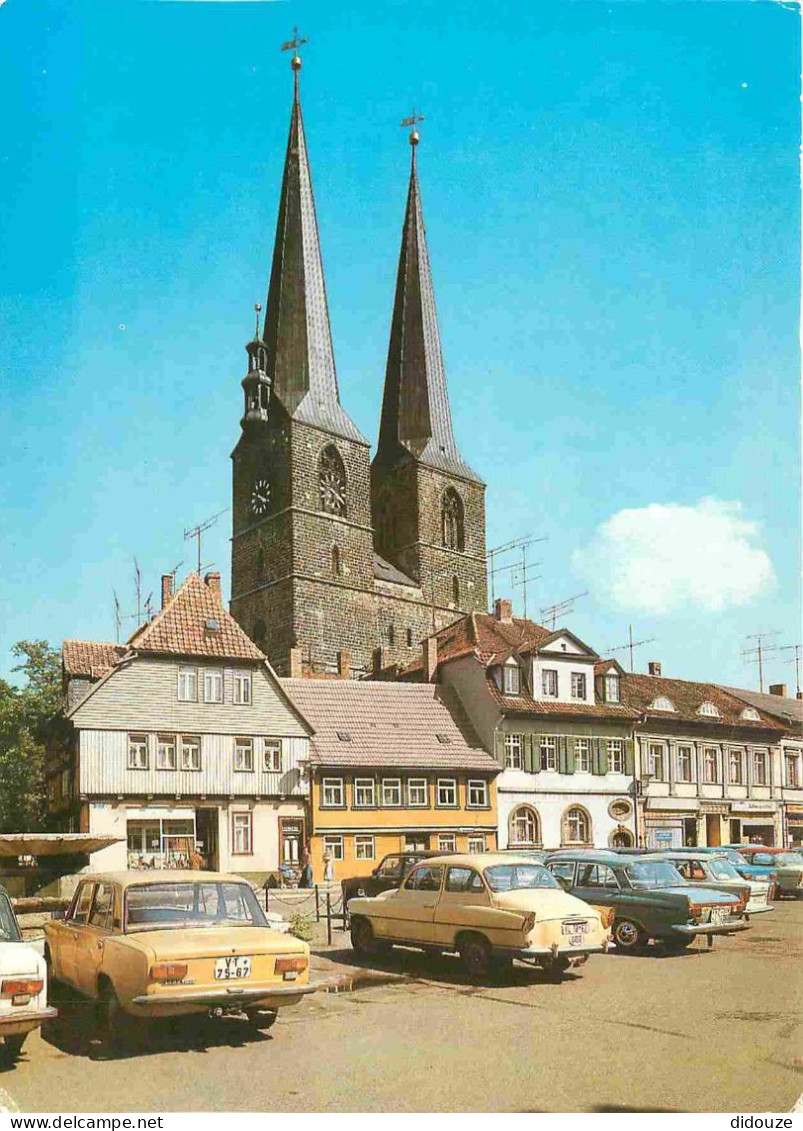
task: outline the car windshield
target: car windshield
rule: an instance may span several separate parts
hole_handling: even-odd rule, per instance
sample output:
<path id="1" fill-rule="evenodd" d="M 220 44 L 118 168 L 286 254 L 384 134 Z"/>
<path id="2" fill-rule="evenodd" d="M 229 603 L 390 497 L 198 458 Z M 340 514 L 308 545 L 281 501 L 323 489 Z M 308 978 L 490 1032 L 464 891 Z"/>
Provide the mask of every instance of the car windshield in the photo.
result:
<path id="1" fill-rule="evenodd" d="M 742 879 L 731 861 L 721 857 L 711 857 L 708 861 L 711 871 L 716 879 L 724 881 Z"/>
<path id="2" fill-rule="evenodd" d="M 733 864 L 742 866 L 751 864 L 746 857 L 741 854 L 737 849 L 729 849 L 717 854 L 717 858 L 725 858 Z"/>
<path id="3" fill-rule="evenodd" d="M 267 926 L 267 922 L 251 887 L 247 884 L 227 881 L 217 882 L 199 880 L 195 882 L 157 882 L 132 886 L 126 890 L 126 932 L 163 929 L 180 929 L 189 927 L 240 926 Z"/>
<path id="4" fill-rule="evenodd" d="M 7 897 L 3 893 L 0 897 L 0 942 L 17 942 L 21 941 L 21 937 L 13 910 Z"/>
<path id="5" fill-rule="evenodd" d="M 640 861 L 627 865 L 625 873 L 634 888 L 640 889 L 670 887 L 685 884 L 685 880 L 673 865 L 667 861 Z"/>
<path id="6" fill-rule="evenodd" d="M 775 854 L 774 860 L 779 864 L 796 866 L 803 865 L 803 854 L 796 852 L 780 852 L 780 853 Z"/>
<path id="7" fill-rule="evenodd" d="M 559 888 L 560 886 L 550 872 L 545 868 L 537 864 L 501 864 L 487 867 L 483 873 L 486 881 L 493 892 L 504 892 L 523 889 L 546 888 Z"/>

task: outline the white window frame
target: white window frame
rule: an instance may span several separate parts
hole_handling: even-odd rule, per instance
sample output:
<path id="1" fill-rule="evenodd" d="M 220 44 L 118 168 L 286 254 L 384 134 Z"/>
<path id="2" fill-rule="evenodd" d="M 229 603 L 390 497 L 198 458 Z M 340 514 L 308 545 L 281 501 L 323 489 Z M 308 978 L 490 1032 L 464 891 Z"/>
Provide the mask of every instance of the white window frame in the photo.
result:
<path id="1" fill-rule="evenodd" d="M 713 746 L 706 746 L 703 750 L 703 784 L 719 784 L 719 765 L 718 748 Z"/>
<path id="2" fill-rule="evenodd" d="M 486 780 L 482 779 L 469 779 L 467 783 L 467 808 L 488 808 L 489 804 L 488 791 L 488 784 Z"/>
<path id="3" fill-rule="evenodd" d="M 521 673 L 518 663 L 506 663 L 503 667 L 503 693 L 515 696 L 520 695 L 521 689 Z"/>
<path id="4" fill-rule="evenodd" d="M 566 811 L 565 825 L 568 844 L 588 844 L 592 843 L 592 829 L 590 816 L 582 806 L 572 806 Z M 573 812 L 577 814 L 577 824 L 581 823 L 585 825 L 586 831 L 586 836 L 573 838 L 571 835 L 571 826 L 574 819 L 572 816 Z"/>
<path id="5" fill-rule="evenodd" d="M 383 778 L 381 782 L 381 804 L 383 808 L 398 808 L 402 806 L 403 802 L 403 795 L 402 782 L 400 778 Z M 391 799 L 389 800 L 387 794 L 391 791 L 395 792 L 397 796 L 396 800 Z"/>
<path id="6" fill-rule="evenodd" d="M 263 772 L 268 773 L 279 773 L 283 772 L 283 745 L 281 739 L 267 738 L 263 738 Z"/>
<path id="7" fill-rule="evenodd" d="M 376 808 L 376 782 L 374 778 L 359 777 L 355 777 L 353 781 L 353 808 Z M 360 791 L 368 791 L 370 796 L 368 800 L 360 800 Z"/>
<path id="8" fill-rule="evenodd" d="M 523 769 L 523 756 L 524 736 L 520 734 L 504 734 L 505 768 L 519 770 Z"/>
<path id="9" fill-rule="evenodd" d="M 648 770 L 654 780 L 659 781 L 666 781 L 666 747 L 664 743 L 660 742 L 650 742 L 648 745 Z M 658 773 L 656 767 L 660 765 L 660 773 Z"/>
<path id="10" fill-rule="evenodd" d="M 176 771 L 177 767 L 177 743 L 175 735 L 162 734 L 157 736 L 156 759 L 156 770 L 164 772 Z M 162 756 L 162 751 L 169 751 L 172 747 L 172 759 L 167 759 L 173 764 L 162 764 L 165 760 Z"/>
<path id="11" fill-rule="evenodd" d="M 235 671 L 233 674 L 233 702 L 237 705 L 252 705 L 252 673 L 249 671 Z"/>
<path id="12" fill-rule="evenodd" d="M 765 787 L 768 783 L 768 756 L 766 751 L 758 750 L 752 751 L 753 763 L 753 784 Z M 759 764 L 761 767 L 761 780 L 759 780 L 758 770 Z"/>
<path id="13" fill-rule="evenodd" d="M 571 671 L 571 686 L 570 691 L 572 700 L 586 701 L 587 695 L 587 673 L 583 672 Z"/>
<path id="14" fill-rule="evenodd" d="M 322 779 L 321 788 L 321 808 L 345 808 L 345 790 L 344 779 L 341 777 L 327 777 Z M 327 799 L 327 791 L 340 799 L 336 800 Z"/>
<path id="15" fill-rule="evenodd" d="M 371 860 L 375 859 L 375 838 L 371 835 L 357 834 L 354 839 L 355 845 L 355 859 L 362 860 Z"/>
<path id="16" fill-rule="evenodd" d="M 180 739 L 180 766 L 182 771 L 191 772 L 199 772 L 202 768 L 202 741 L 200 735 L 182 735 Z M 193 749 L 197 750 L 197 765 L 189 764 L 192 760 L 187 758 L 185 752 Z"/>
<path id="17" fill-rule="evenodd" d="M 484 834 L 476 834 L 467 836 L 467 849 L 468 853 L 483 853 L 487 851 L 486 838 Z"/>
<path id="18" fill-rule="evenodd" d="M 607 772 L 623 774 L 625 771 L 625 761 L 624 742 L 620 739 L 610 739 L 606 741 L 606 756 Z"/>
<path id="19" fill-rule="evenodd" d="M 436 807 L 441 808 L 457 808 L 459 802 L 457 782 L 456 779 L 438 778 L 436 790 Z M 442 789 L 450 789 L 452 794 L 453 800 L 449 801 L 442 800 L 441 793 Z"/>
<path id="20" fill-rule="evenodd" d="M 557 736 L 541 736 L 539 744 L 539 758 L 540 766 L 542 771 L 556 772 L 558 767 L 557 764 Z"/>
<path id="21" fill-rule="evenodd" d="M 127 768 L 130 770 L 147 770 L 149 767 L 149 743 L 147 734 L 137 733 L 130 733 L 128 736 L 128 757 Z M 141 758 L 131 757 L 136 750 L 145 756 Z"/>
<path id="22" fill-rule="evenodd" d="M 714 703 L 710 701 L 704 701 L 700 706 L 697 713 L 701 716 L 706 717 L 711 717 L 716 718 L 721 717 L 721 713 Z"/>
<path id="23" fill-rule="evenodd" d="M 456 851 L 456 838 L 455 834 L 438 834 L 437 843 L 438 841 L 438 851 L 443 852 L 452 852 Z"/>
<path id="24" fill-rule="evenodd" d="M 333 861 L 338 860 L 342 861 L 344 857 L 343 835 L 328 835 L 323 837 L 323 853 L 329 851 Z"/>
<path id="25" fill-rule="evenodd" d="M 677 778 L 678 782 L 688 784 L 694 782 L 694 747 L 687 743 L 677 745 Z M 683 751 L 688 751 L 688 777 L 684 773 L 683 761 L 682 754 Z"/>
<path id="26" fill-rule="evenodd" d="M 224 674 L 222 669 L 214 668 L 205 668 L 203 671 L 203 688 L 204 702 L 211 703 L 222 703 L 224 700 Z"/>
<path id="27" fill-rule="evenodd" d="M 786 752 L 784 756 L 784 782 L 786 788 L 796 789 L 800 788 L 800 755 L 793 752 L 792 753 Z"/>
<path id="28" fill-rule="evenodd" d="M 744 785 L 744 766 L 743 751 L 738 748 L 728 748 L 728 784 L 737 785 Z M 738 767 L 738 774 L 734 777 L 734 768 Z"/>
<path id="29" fill-rule="evenodd" d="M 591 773 L 591 740 L 588 738 L 577 737 L 575 741 L 574 751 L 575 755 L 575 772 L 580 772 Z"/>
<path id="30" fill-rule="evenodd" d="M 254 771 L 254 741 L 252 737 L 244 736 L 237 736 L 234 740 L 233 768 L 235 773 L 250 773 Z"/>
<path id="31" fill-rule="evenodd" d="M 541 672 L 542 694 L 543 698 L 558 698 L 559 681 L 557 669 L 542 668 Z M 554 690 L 548 689 L 554 685 Z"/>
<path id="32" fill-rule="evenodd" d="M 428 779 L 424 778 L 409 778 L 407 784 L 408 807 L 428 807 L 429 803 L 429 786 Z M 414 791 L 418 791 L 423 789 L 423 799 L 414 800 Z"/>
<path id="33" fill-rule="evenodd" d="M 231 829 L 231 854 L 239 856 L 246 855 L 253 855 L 254 850 L 253 833 L 253 814 L 251 810 L 245 811 L 235 811 L 231 813 L 232 822 Z M 245 834 L 238 847 L 238 835 Z"/>
<path id="34" fill-rule="evenodd" d="M 620 680 L 618 675 L 612 674 L 607 674 L 604 678 L 605 701 L 611 703 L 620 703 Z"/>
<path id="35" fill-rule="evenodd" d="M 184 702 L 197 702 L 198 698 L 198 668 L 194 666 L 184 665 L 180 665 L 178 669 L 177 682 L 177 700 Z M 191 684 L 191 689 L 186 685 Z"/>

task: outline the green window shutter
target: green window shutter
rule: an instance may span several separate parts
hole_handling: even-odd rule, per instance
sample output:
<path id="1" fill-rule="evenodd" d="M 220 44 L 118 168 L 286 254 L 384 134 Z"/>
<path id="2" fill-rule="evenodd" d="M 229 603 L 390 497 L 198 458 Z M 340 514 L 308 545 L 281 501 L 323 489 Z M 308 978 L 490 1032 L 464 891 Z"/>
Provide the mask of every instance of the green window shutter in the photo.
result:
<path id="1" fill-rule="evenodd" d="M 629 775 L 633 775 L 635 771 L 635 764 L 634 739 L 626 739 L 624 742 L 624 751 L 625 773 Z"/>
<path id="2" fill-rule="evenodd" d="M 504 732 L 498 729 L 495 733 L 495 758 L 504 770 L 505 764 L 505 755 Z"/>
<path id="3" fill-rule="evenodd" d="M 538 773 L 541 769 L 540 738 L 542 737 L 538 734 L 534 734 L 530 736 L 531 744 L 533 769 L 533 773 Z"/>
<path id="4" fill-rule="evenodd" d="M 566 761 L 566 773 L 571 774 L 575 773 L 575 741 L 574 737 L 569 737 L 567 740 Z"/>
<path id="5" fill-rule="evenodd" d="M 525 734 L 523 737 L 523 749 L 524 767 L 527 772 L 533 773 L 537 770 L 534 763 L 533 746 L 533 738 L 532 734 Z"/>
<path id="6" fill-rule="evenodd" d="M 604 775 L 605 771 L 605 767 L 604 763 L 605 753 L 602 740 L 599 737 L 592 739 L 592 772 L 596 775 Z"/>
<path id="7" fill-rule="evenodd" d="M 568 773 L 567 736 L 559 736 L 557 740 L 557 757 L 558 771 L 562 774 Z"/>

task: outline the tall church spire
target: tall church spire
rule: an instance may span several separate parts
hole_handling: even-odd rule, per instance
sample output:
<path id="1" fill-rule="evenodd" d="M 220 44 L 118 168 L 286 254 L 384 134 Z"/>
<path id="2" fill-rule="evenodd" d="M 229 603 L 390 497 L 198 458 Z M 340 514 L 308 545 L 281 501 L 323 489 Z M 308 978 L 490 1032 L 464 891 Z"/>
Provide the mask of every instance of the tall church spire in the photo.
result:
<path id="1" fill-rule="evenodd" d="M 394 463 L 406 452 L 425 465 L 476 481 L 481 481 L 460 455 L 454 437 L 441 347 L 419 187 L 416 156 L 419 134 L 414 128 L 409 137 L 411 148 L 411 169 L 402 237 L 385 381 L 377 456 L 377 462 Z"/>
<path id="2" fill-rule="evenodd" d="M 350 439 L 366 442 L 340 404 L 318 230 L 299 92 L 300 57 L 295 53 L 291 63 L 294 74 L 294 94 L 263 334 L 267 350 L 267 370 L 276 396 L 291 417 Z"/>

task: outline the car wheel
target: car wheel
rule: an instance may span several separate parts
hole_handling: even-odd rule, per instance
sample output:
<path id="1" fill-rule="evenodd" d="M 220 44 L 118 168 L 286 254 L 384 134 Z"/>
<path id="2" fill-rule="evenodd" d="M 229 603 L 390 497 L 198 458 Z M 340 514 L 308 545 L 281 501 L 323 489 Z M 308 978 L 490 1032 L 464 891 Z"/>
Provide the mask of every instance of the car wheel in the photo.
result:
<path id="1" fill-rule="evenodd" d="M 8 1035 L 4 1038 L 3 1051 L 5 1058 L 8 1063 L 12 1063 L 18 1060 L 28 1033 Z"/>
<path id="2" fill-rule="evenodd" d="M 460 940 L 459 951 L 464 968 L 470 976 L 480 978 L 487 976 L 491 968 L 492 962 L 491 949 L 486 939 L 477 935 L 473 935 Z"/>
<path id="3" fill-rule="evenodd" d="M 119 1045 L 131 1037 L 135 1024 L 135 1020 L 123 1010 L 113 986 L 105 981 L 101 988 L 97 1005 L 98 1011 L 99 1028 L 103 1042 L 110 1045 Z"/>
<path id="4" fill-rule="evenodd" d="M 245 1011 L 248 1021 L 257 1029 L 261 1031 L 267 1031 L 275 1024 L 278 1014 L 278 1010 L 262 1009 L 249 1009 Z"/>
<path id="5" fill-rule="evenodd" d="M 616 947 L 625 952 L 637 952 L 646 948 L 649 937 L 636 922 L 628 919 L 618 919 L 614 922 L 613 931 L 613 937 Z"/>
<path id="6" fill-rule="evenodd" d="M 353 949 L 359 954 L 371 954 L 375 949 L 375 942 L 373 929 L 369 921 L 361 917 L 351 919 L 351 923 L 350 936 Z"/>

